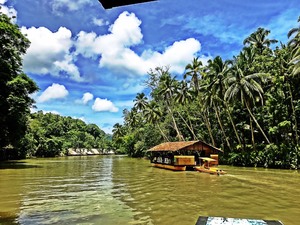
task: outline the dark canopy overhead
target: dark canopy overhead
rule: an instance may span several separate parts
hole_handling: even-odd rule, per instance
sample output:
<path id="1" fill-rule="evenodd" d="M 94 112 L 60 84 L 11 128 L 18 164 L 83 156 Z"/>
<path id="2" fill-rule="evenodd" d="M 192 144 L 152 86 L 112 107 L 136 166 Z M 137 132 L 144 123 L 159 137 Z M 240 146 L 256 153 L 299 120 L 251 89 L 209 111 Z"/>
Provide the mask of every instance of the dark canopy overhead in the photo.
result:
<path id="1" fill-rule="evenodd" d="M 134 4 L 142 3 L 152 1 L 157 1 L 155 0 L 99 0 L 99 1 L 105 9 L 109 9 L 114 7 L 123 6 L 127 5 Z"/>

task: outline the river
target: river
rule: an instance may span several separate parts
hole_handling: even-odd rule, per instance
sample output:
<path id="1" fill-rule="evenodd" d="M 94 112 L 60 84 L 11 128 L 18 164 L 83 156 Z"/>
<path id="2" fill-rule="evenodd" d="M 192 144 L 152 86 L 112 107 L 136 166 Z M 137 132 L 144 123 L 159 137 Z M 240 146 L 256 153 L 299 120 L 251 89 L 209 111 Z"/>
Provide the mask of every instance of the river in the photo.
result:
<path id="1" fill-rule="evenodd" d="M 134 159 L 124 156 L 89 156 L 87 157 L 73 157 L 42 159 L 32 159 L 15 162 L 0 164 L 0 225 L 20 224 L 25 225 L 62 224 L 81 224 L 88 225 L 93 224 L 114 225 L 119 224 L 142 225 L 194 225 L 200 215 L 205 216 L 213 216 L 280 220 L 286 225 L 300 225 L 300 175 L 298 171 L 222 166 L 229 174 L 222 176 L 217 176 L 190 171 L 182 172 L 175 172 L 151 167 L 149 161 L 142 159 Z"/>

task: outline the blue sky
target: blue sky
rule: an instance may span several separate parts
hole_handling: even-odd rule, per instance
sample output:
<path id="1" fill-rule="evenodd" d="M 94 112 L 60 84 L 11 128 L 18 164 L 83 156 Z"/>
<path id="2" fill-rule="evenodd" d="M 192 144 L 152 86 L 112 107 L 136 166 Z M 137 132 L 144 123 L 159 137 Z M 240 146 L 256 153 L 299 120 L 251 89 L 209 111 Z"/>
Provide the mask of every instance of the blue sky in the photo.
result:
<path id="1" fill-rule="evenodd" d="M 1 12 L 17 18 L 13 19 L 32 43 L 24 57 L 23 70 L 29 76 L 39 85 L 40 91 L 34 94 L 37 110 L 41 110 L 81 119 L 88 123 L 95 123 L 106 132 L 110 133 L 114 124 L 123 122 L 122 112 L 125 108 L 130 109 L 133 105 L 136 94 L 145 90 L 144 82 L 147 78 L 147 71 L 158 66 L 170 66 L 170 71 L 179 77 L 184 73 L 185 65 L 191 62 L 194 57 L 199 57 L 205 64 L 208 60 L 219 55 L 224 59 L 230 59 L 241 50 L 243 40 L 259 27 L 271 30 L 270 37 L 286 43 L 287 39 L 287 32 L 292 28 L 298 26 L 297 21 L 300 10 L 300 0 L 254 0 L 250 1 L 230 0 L 162 0 L 135 5 L 126 6 L 105 10 L 97 0 L 0 0 Z"/>

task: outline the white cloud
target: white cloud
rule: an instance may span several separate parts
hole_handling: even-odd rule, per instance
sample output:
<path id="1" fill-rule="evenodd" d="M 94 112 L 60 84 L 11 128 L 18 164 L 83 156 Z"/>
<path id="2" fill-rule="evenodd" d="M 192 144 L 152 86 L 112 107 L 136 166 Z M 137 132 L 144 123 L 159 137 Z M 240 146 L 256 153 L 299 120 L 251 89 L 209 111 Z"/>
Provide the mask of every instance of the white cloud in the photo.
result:
<path id="1" fill-rule="evenodd" d="M 109 22 L 104 20 L 104 19 L 93 18 L 93 24 L 97 25 L 98 26 L 102 26 L 110 24 L 109 23 Z"/>
<path id="2" fill-rule="evenodd" d="M 50 113 L 57 115 L 61 115 L 60 114 L 58 111 L 54 110 L 49 111 L 43 110 L 43 114 Z"/>
<path id="3" fill-rule="evenodd" d="M 58 99 L 65 98 L 69 93 L 67 89 L 66 89 L 64 85 L 61 85 L 59 84 L 54 83 L 46 89 L 38 98 L 37 101 L 41 103 L 44 102 L 54 99 Z"/>
<path id="4" fill-rule="evenodd" d="M 93 100 L 93 96 L 94 98 L 93 94 L 92 94 L 88 92 L 87 92 L 83 94 L 82 100 L 83 104 L 87 104 L 89 101 Z"/>
<path id="5" fill-rule="evenodd" d="M 28 29 L 24 27 L 21 28 L 22 33 L 26 34 L 28 39 L 32 42 L 24 58 L 24 71 L 39 74 L 41 75 L 50 74 L 54 76 L 67 76 L 76 81 L 82 81 L 78 68 L 74 63 L 74 56 L 70 52 L 70 48 L 73 46 L 72 35 L 70 30 L 64 27 L 60 27 L 57 32 L 52 32 L 48 29 L 44 27 L 40 27 L 38 28 L 32 27 Z"/>
<path id="6" fill-rule="evenodd" d="M 0 13 L 2 13 L 6 15 L 11 18 L 13 18 L 12 21 L 13 22 L 15 23 L 16 22 L 17 12 L 13 7 L 9 7 L 4 4 L 8 1 L 6 0 L 0 0 Z"/>
<path id="7" fill-rule="evenodd" d="M 52 3 L 52 8 L 55 12 L 60 14 L 60 11 L 66 10 L 69 11 L 75 11 L 80 9 L 87 5 L 91 5 L 93 2 L 93 0 L 75 0 L 77 1 L 71 0 L 53 0 Z"/>
<path id="8" fill-rule="evenodd" d="M 118 112 L 118 108 L 115 106 L 114 105 L 111 101 L 106 99 L 96 98 L 94 103 L 92 107 L 93 110 L 97 112 L 102 112 L 106 111 L 113 112 Z"/>
<path id="9" fill-rule="evenodd" d="M 75 44 L 76 48 L 76 54 L 80 54 L 84 56 L 93 58 L 102 55 L 99 63 L 100 67 L 105 67 L 112 70 L 133 75 L 145 75 L 149 69 L 159 66 L 171 66 L 171 72 L 183 73 L 185 67 L 202 47 L 199 41 L 193 38 L 179 41 L 166 48 L 162 53 L 150 50 L 145 50 L 140 56 L 131 49 L 131 47 L 142 43 L 143 35 L 140 28 L 141 22 L 135 15 L 134 13 L 123 12 L 109 28 L 110 33 L 106 35 L 98 36 L 94 32 L 88 33 L 82 31 L 77 35 L 77 39 Z"/>
<path id="10" fill-rule="evenodd" d="M 78 117 L 74 116 L 71 118 L 76 119 L 78 119 L 86 123 L 87 123 L 86 118 L 84 117 Z"/>

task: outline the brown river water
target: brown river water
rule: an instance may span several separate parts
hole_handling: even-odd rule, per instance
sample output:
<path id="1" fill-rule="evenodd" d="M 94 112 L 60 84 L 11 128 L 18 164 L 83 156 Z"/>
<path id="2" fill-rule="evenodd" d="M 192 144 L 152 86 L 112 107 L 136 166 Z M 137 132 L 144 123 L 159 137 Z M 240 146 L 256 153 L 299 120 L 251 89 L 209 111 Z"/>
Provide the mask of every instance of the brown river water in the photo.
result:
<path id="1" fill-rule="evenodd" d="M 199 216 L 214 216 L 244 218 L 280 220 L 286 225 L 300 225 L 300 173 L 296 171 L 222 166 L 229 174 L 222 176 L 210 175 L 192 171 L 176 172 L 152 167 L 149 161 L 142 159 L 134 159 L 123 156 L 90 156 L 86 157 L 74 157 L 43 159 L 34 159 L 0 164 L 0 225 L 20 224 L 29 225 L 52 224 L 82 224 L 86 225 L 97 224 L 109 225 L 124 224 L 135 225 L 139 224 L 152 225 L 194 225 Z"/>

